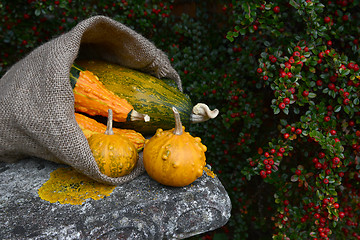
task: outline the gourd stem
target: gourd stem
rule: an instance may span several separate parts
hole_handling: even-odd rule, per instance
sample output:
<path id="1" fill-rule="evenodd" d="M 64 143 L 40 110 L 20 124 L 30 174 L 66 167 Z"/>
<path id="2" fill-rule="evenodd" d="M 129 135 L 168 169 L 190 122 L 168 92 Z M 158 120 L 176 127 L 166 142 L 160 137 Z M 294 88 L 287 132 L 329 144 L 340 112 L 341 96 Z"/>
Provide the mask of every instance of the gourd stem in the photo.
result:
<path id="1" fill-rule="evenodd" d="M 109 135 L 113 135 L 114 134 L 112 126 L 113 124 L 113 113 L 111 109 L 108 109 L 107 127 L 105 133 L 105 134 Z"/>
<path id="2" fill-rule="evenodd" d="M 173 132 L 176 135 L 182 135 L 183 131 L 183 129 L 181 121 L 180 115 L 178 111 L 175 107 L 172 107 L 172 110 L 174 114 L 175 122 L 175 128 Z"/>
<path id="3" fill-rule="evenodd" d="M 210 110 L 210 109 L 206 104 L 202 103 L 197 103 L 193 108 L 192 112 L 190 116 L 190 122 L 193 123 L 197 123 L 204 122 L 210 119 L 214 119 L 219 113 L 219 111 L 218 109 Z"/>
<path id="4" fill-rule="evenodd" d="M 137 121 L 141 120 L 145 122 L 149 122 L 150 120 L 150 116 L 146 114 L 143 114 L 138 112 L 133 109 L 130 114 L 130 120 L 133 121 Z"/>

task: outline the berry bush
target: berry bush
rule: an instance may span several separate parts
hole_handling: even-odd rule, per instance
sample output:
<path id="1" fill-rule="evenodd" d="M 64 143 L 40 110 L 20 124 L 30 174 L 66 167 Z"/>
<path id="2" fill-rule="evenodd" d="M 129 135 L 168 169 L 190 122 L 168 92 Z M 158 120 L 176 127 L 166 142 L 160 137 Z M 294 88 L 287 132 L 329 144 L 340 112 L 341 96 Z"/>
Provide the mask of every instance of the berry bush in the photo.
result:
<path id="1" fill-rule="evenodd" d="M 205 102 L 211 107 L 220 109 L 220 116 L 213 120 L 192 126 L 190 132 L 200 137 L 208 148 L 207 161 L 225 186 L 232 201 L 232 216 L 227 225 L 220 229 L 194 238 L 199 239 L 345 239 L 360 239 L 360 108 L 359 31 L 360 27 L 359 0 L 346 0 L 324 1 L 315 0 L 265 1 L 198 1 L 172 0 L 160 2 L 156 1 L 97 0 L 84 2 L 79 0 L 26 0 L 22 5 L 10 0 L 0 1 L 0 71 L 2 76 L 9 67 L 39 45 L 60 34 L 69 30 L 82 20 L 93 15 L 106 15 L 127 25 L 145 36 L 166 52 L 183 80 L 184 90 L 194 102 Z"/>

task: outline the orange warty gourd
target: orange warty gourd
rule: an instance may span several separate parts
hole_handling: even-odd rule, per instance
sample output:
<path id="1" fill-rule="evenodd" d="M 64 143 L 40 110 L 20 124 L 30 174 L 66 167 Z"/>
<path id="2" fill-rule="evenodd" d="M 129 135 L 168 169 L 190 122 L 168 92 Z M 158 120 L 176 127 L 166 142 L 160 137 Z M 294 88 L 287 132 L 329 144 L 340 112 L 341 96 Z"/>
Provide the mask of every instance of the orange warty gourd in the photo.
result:
<path id="1" fill-rule="evenodd" d="M 143 154 L 143 160 L 145 169 L 151 178 L 164 185 L 176 187 L 182 187 L 190 184 L 202 175 L 206 162 L 205 154 L 207 147 L 201 143 L 201 139 L 198 137 L 194 137 L 189 134 L 182 125 L 178 111 L 174 107 L 172 108 L 175 118 L 175 128 L 165 131 L 158 129 L 153 137 L 145 142 Z"/>
<path id="2" fill-rule="evenodd" d="M 106 175 L 114 178 L 123 176 L 129 174 L 133 170 L 137 163 L 138 158 L 138 154 L 137 150 L 135 146 L 129 139 L 118 134 L 114 134 L 112 127 L 112 110 L 108 109 L 108 115 L 107 128 L 105 133 L 100 133 L 92 135 L 88 140 L 89 145 L 94 157 L 97 164 L 101 172 Z"/>
<path id="3" fill-rule="evenodd" d="M 87 139 L 91 137 L 93 135 L 99 133 L 104 133 L 106 130 L 106 125 L 96 121 L 96 120 L 79 113 L 75 113 L 75 118 L 77 122 L 84 134 Z M 119 134 L 124 136 L 128 138 L 134 144 L 138 151 L 142 150 L 145 142 L 145 139 L 141 133 L 137 132 L 134 130 L 129 129 L 125 129 L 113 128 L 113 132 L 116 134 Z"/>

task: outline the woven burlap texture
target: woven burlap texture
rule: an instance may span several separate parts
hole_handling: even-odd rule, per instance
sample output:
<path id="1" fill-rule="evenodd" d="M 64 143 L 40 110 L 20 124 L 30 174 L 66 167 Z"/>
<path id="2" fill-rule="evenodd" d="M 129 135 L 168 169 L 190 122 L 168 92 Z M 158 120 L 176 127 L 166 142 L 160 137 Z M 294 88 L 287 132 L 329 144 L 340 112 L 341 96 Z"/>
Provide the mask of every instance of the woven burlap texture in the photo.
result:
<path id="1" fill-rule="evenodd" d="M 57 37 L 35 49 L 24 58 L 12 66 L 0 80 L 0 161 L 11 162 L 30 156 L 36 157 L 51 161 L 70 165 L 78 171 L 100 182 L 115 185 L 123 184 L 135 178 L 144 172 L 144 169 L 141 156 L 136 167 L 131 174 L 117 178 L 110 178 L 99 171 L 86 139 L 75 119 L 74 112 L 74 97 L 69 80 L 69 74 L 71 66 L 75 59 L 79 57 L 95 57 L 125 66 L 147 72 L 159 78 L 165 77 L 174 79 L 181 90 L 181 81 L 176 71 L 172 68 L 167 56 L 144 37 L 119 22 L 103 16 L 94 16 L 81 22 L 68 32 Z"/>

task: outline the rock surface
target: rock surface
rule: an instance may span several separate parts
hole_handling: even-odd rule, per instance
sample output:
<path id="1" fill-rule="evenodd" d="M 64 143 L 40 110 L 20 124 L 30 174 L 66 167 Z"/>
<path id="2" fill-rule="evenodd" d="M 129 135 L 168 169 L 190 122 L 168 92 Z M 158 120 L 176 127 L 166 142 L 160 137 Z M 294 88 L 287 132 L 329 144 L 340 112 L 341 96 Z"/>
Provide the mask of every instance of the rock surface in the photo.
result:
<path id="1" fill-rule="evenodd" d="M 182 239 L 215 229 L 225 225 L 230 217 L 231 203 L 228 195 L 220 181 L 205 174 L 190 186 L 179 188 L 166 187 L 154 181 L 145 173 L 129 183 L 116 187 L 109 197 L 96 201 L 89 199 L 81 205 L 51 203 L 41 199 L 38 195 L 37 191 L 49 178 L 51 172 L 56 169 L 65 166 L 34 158 L 30 158 L 12 164 L 0 162 L 0 239 L 150 239 Z"/>

